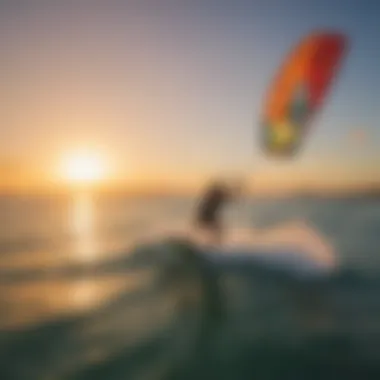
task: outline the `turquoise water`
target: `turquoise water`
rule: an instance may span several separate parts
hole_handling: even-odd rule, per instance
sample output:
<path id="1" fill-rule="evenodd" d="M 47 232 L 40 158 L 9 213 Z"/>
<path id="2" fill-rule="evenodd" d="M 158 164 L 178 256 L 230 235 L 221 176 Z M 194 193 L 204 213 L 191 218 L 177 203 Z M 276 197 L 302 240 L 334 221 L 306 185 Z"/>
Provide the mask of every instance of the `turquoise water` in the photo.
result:
<path id="1" fill-rule="evenodd" d="M 320 199 L 248 200 L 226 211 L 226 222 L 237 227 L 267 230 L 305 223 L 331 244 L 340 262 L 340 270 L 330 278 L 297 280 L 290 275 L 262 267 L 248 258 L 244 260 L 209 261 L 199 258 L 193 266 L 177 248 L 169 252 L 151 246 L 136 248 L 136 244 L 157 226 L 169 224 L 185 226 L 191 218 L 195 203 L 193 199 L 154 198 L 93 197 L 84 194 L 69 198 L 0 197 L 0 379 L 164 379 L 168 378 L 269 379 L 299 379 L 380 378 L 380 320 L 379 281 L 380 202 L 372 200 L 324 200 Z"/>

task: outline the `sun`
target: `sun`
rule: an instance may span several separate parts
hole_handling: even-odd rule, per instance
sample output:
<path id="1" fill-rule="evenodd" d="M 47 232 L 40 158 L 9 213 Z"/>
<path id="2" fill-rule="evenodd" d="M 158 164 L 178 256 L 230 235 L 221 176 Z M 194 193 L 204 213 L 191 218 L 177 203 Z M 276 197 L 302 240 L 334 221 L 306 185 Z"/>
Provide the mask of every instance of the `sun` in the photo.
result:
<path id="1" fill-rule="evenodd" d="M 107 175 L 106 170 L 105 161 L 103 157 L 95 152 L 80 151 L 71 153 L 65 156 L 62 163 L 62 173 L 65 180 L 71 184 L 94 184 L 103 181 Z"/>

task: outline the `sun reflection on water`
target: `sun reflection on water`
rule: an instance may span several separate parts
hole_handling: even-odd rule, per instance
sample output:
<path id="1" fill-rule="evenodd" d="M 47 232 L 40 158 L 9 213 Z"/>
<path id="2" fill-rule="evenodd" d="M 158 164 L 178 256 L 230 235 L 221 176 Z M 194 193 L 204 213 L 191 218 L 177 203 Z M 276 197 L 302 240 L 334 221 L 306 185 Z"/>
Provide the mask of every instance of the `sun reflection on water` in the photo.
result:
<path id="1" fill-rule="evenodd" d="M 74 253 L 80 261 L 91 261 L 95 259 L 98 251 L 98 241 L 96 236 L 95 209 L 94 199 L 89 193 L 80 193 L 73 196 L 71 208 L 70 221 L 72 232 L 75 235 L 73 251 Z"/>

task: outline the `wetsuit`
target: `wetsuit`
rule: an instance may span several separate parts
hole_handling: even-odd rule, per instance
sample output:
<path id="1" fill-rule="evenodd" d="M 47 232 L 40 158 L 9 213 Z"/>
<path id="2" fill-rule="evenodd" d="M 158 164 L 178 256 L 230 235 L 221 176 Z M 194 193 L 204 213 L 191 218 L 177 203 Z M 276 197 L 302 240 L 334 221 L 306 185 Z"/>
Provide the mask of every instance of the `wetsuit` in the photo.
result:
<path id="1" fill-rule="evenodd" d="M 198 209 L 197 218 L 197 224 L 205 228 L 216 230 L 220 230 L 221 226 L 219 213 L 221 208 L 226 201 L 228 201 L 229 196 L 227 191 L 224 187 L 216 185 L 212 187 L 207 191 L 200 204 Z"/>

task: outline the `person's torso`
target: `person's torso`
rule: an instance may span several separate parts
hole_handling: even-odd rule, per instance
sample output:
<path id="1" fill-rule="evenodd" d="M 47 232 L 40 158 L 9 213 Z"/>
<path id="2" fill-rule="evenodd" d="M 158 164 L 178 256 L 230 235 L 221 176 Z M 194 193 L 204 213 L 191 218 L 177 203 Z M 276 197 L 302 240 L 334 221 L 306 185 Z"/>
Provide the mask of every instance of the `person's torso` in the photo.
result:
<path id="1" fill-rule="evenodd" d="M 201 214 L 205 216 L 212 216 L 216 214 L 220 209 L 222 205 L 226 202 L 228 197 L 227 196 L 226 192 L 221 189 L 212 189 L 203 199 L 201 203 L 200 210 Z"/>

